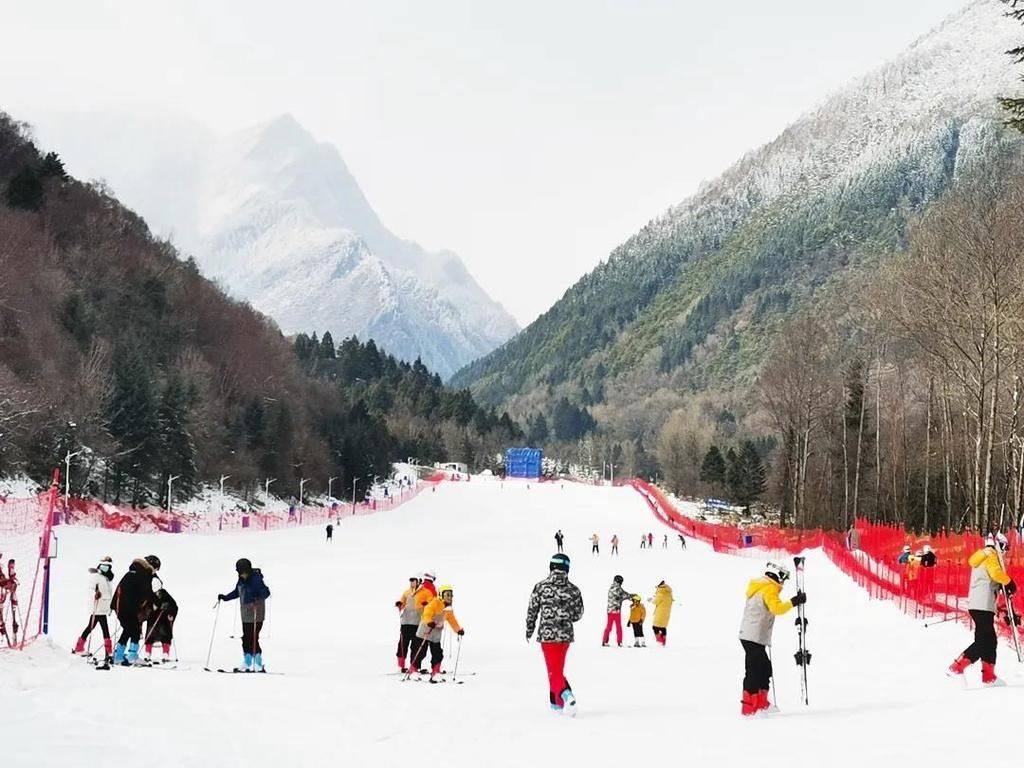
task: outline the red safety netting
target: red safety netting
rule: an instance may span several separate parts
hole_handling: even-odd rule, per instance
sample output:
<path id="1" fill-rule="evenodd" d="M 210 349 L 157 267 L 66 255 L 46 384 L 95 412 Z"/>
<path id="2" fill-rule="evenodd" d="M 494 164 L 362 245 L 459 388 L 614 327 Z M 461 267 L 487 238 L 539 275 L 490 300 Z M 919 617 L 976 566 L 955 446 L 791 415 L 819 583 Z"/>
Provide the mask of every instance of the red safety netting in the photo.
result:
<path id="1" fill-rule="evenodd" d="M 969 622 L 966 606 L 970 575 L 967 559 L 984 544 L 979 534 L 941 532 L 935 535 L 920 535 L 909 533 L 901 527 L 858 520 L 851 534 L 812 529 L 808 530 L 784 529 L 760 526 L 743 528 L 731 525 L 699 521 L 681 514 L 657 487 L 641 480 L 633 480 L 632 485 L 644 498 L 658 519 L 675 530 L 710 544 L 716 552 L 740 555 L 776 556 L 782 554 L 798 554 L 804 550 L 820 547 L 830 560 L 873 598 L 893 601 L 906 613 L 925 619 L 938 615 Z M 1024 552 L 1018 532 L 1009 532 L 1011 545 L 1005 565 L 1009 574 L 1018 584 L 1024 582 Z M 930 545 L 937 557 L 936 567 L 924 568 L 919 563 L 899 564 L 896 559 L 906 545 L 915 553 L 926 544 Z M 999 623 L 1000 632 L 1009 637 L 1010 628 Z"/>
<path id="2" fill-rule="evenodd" d="M 0 650 L 10 648 L 22 648 L 42 633 L 45 610 L 45 597 L 51 527 L 53 520 L 52 510 L 56 499 L 56 478 L 50 491 L 37 497 L 26 499 L 15 499 L 0 497 Z"/>

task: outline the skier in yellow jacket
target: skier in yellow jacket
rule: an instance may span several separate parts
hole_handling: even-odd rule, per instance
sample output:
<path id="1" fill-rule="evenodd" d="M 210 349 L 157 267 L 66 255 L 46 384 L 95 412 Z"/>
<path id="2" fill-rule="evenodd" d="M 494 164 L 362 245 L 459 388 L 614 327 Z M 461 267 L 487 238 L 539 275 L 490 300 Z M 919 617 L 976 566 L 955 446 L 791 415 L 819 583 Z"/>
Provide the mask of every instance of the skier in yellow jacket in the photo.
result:
<path id="1" fill-rule="evenodd" d="M 673 594 L 671 588 L 663 579 L 656 588 L 654 596 L 650 601 L 654 607 L 654 613 L 652 621 L 652 629 L 657 643 L 665 647 L 667 639 L 667 630 L 673 603 Z"/>
<path id="2" fill-rule="evenodd" d="M 784 582 L 790 578 L 790 572 L 786 567 L 768 562 L 764 577 L 751 580 L 746 591 L 746 600 L 739 635 L 740 640 L 745 652 L 745 671 L 741 715 L 751 716 L 769 708 L 769 691 L 772 674 L 772 667 L 766 649 L 771 643 L 775 617 L 786 613 L 794 607 L 806 603 L 806 594 L 798 591 L 791 600 L 781 601 L 780 595 Z"/>
<path id="3" fill-rule="evenodd" d="M 420 624 L 416 634 L 419 645 L 409 672 L 417 672 L 429 647 L 431 654 L 431 666 L 430 683 L 440 682 L 441 666 L 443 659 L 443 649 L 441 643 L 445 621 L 460 638 L 466 634 L 452 611 L 453 589 L 452 585 L 441 585 L 437 596 L 431 600 L 423 610 Z"/>
<path id="4" fill-rule="evenodd" d="M 994 672 L 998 641 L 994 624 L 998 592 L 1005 590 L 1006 597 L 1012 597 L 1016 591 L 1016 584 L 1003 568 L 1000 554 L 1008 549 L 1008 540 L 1003 534 L 999 533 L 986 538 L 985 546 L 970 557 L 968 563 L 972 569 L 968 600 L 968 608 L 975 627 L 974 641 L 950 666 L 947 673 L 951 676 L 962 676 L 969 666 L 980 659 L 982 663 L 982 684 L 988 686 L 1004 685 Z"/>
<path id="5" fill-rule="evenodd" d="M 646 647 L 643 625 L 646 617 L 646 610 L 641 601 L 641 596 L 634 594 L 631 598 L 632 603 L 629 615 L 628 626 L 632 627 L 634 634 L 634 647 Z"/>

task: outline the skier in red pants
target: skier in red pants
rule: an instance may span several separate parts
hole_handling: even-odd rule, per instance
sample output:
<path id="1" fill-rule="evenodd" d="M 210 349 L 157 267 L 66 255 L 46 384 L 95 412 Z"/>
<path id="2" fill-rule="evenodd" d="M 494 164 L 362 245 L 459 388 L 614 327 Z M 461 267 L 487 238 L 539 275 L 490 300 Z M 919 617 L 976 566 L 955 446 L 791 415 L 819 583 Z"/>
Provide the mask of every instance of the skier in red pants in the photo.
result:
<path id="1" fill-rule="evenodd" d="M 631 599 L 631 593 L 622 588 L 623 579 L 622 575 L 616 575 L 608 592 L 607 613 L 607 619 L 602 640 L 602 647 L 608 647 L 612 628 L 615 627 L 618 647 L 622 647 L 623 636 L 622 617 L 621 611 L 622 603 Z"/>
<path id="2" fill-rule="evenodd" d="M 568 580 L 570 558 L 560 552 L 551 557 L 549 576 L 535 585 L 531 594 L 526 621 L 526 639 L 530 641 L 536 629 L 546 664 L 549 684 L 549 700 L 552 711 L 576 716 L 576 700 L 569 683 L 564 674 L 564 666 L 569 646 L 574 640 L 574 623 L 580 620 L 585 610 L 580 590 Z"/>

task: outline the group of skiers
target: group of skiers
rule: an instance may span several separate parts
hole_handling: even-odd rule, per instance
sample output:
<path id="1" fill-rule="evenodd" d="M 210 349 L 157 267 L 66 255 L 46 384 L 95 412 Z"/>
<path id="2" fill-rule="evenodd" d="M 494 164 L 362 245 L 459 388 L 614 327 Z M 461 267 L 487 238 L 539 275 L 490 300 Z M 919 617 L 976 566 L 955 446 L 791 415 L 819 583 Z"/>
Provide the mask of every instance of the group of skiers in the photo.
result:
<path id="1" fill-rule="evenodd" d="M 640 549 L 654 549 L 654 533 L 641 534 Z M 591 547 L 591 554 L 600 555 L 600 536 L 596 532 L 590 537 Z M 617 534 L 613 534 L 610 540 L 611 548 L 611 555 L 618 556 L 620 540 Z M 559 528 L 555 535 L 556 546 L 559 553 L 563 553 L 564 536 Z M 662 549 L 667 549 L 669 544 L 668 534 L 663 534 L 662 543 Z M 677 534 L 682 549 L 686 550 L 686 540 L 682 534 Z"/>
<path id="2" fill-rule="evenodd" d="M 435 587 L 436 573 L 431 569 L 409 577 L 409 586 L 394 604 L 400 615 L 400 633 L 396 655 L 399 669 L 408 678 L 428 674 L 428 670 L 420 668 L 429 650 L 430 656 L 429 683 L 439 683 L 444 672 L 441 668 L 444 657 L 442 642 L 443 629 L 446 622 L 460 640 L 466 633 L 460 625 L 453 611 L 454 590 L 450 583 Z"/>
<path id="3" fill-rule="evenodd" d="M 88 622 L 77 640 L 73 653 L 92 656 L 87 646 L 96 627 L 100 628 L 103 640 L 103 660 L 97 659 L 97 669 L 109 669 L 112 665 L 141 666 L 170 662 L 174 637 L 174 625 L 179 613 L 178 604 L 166 589 L 157 574 L 161 567 L 161 559 L 154 554 L 131 561 L 126 572 L 114 588 L 113 558 L 105 556 L 89 571 L 88 588 L 92 603 Z M 262 652 L 259 642 L 259 635 L 265 616 L 265 601 L 270 595 L 259 568 L 253 568 L 249 559 L 241 558 L 236 562 L 237 584 L 230 593 L 218 595 L 218 601 L 239 599 L 242 624 L 243 665 L 234 671 L 263 671 Z M 113 642 L 109 617 L 113 613 L 120 627 L 117 643 Z M 163 658 L 153 659 L 153 649 L 158 644 Z M 144 655 L 140 659 L 140 645 Z"/>
<path id="4" fill-rule="evenodd" d="M 602 638 L 602 646 L 608 648 L 612 629 L 616 631 L 616 640 L 619 647 L 623 645 L 622 606 L 627 600 L 631 603 L 627 624 L 633 629 L 634 637 L 633 647 L 646 647 L 646 640 L 644 634 L 644 622 L 646 618 L 646 609 L 639 594 L 631 593 L 622 586 L 624 580 L 621 575 L 616 575 L 608 591 L 606 624 Z M 673 596 L 671 588 L 663 579 L 657 586 L 653 597 L 648 600 L 654 607 L 652 630 L 658 644 L 664 646 L 667 641 L 667 628 L 673 604 Z"/>

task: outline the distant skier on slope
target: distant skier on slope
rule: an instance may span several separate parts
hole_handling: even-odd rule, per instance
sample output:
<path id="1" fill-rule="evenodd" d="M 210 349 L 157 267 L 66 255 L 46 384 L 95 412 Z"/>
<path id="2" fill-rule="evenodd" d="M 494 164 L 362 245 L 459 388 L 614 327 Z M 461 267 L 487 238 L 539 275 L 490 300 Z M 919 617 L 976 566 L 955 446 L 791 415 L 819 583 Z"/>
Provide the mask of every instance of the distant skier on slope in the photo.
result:
<path id="1" fill-rule="evenodd" d="M 122 629 L 118 642 L 114 650 L 114 663 L 129 666 L 138 662 L 139 646 L 142 635 L 142 623 L 154 599 L 153 582 L 156 571 L 160 566 L 160 559 L 154 555 L 150 555 L 145 558 L 136 558 L 131 564 L 115 590 L 112 605 Z"/>
<path id="2" fill-rule="evenodd" d="M 598 534 L 594 533 L 591 538 L 592 546 L 592 554 L 599 554 L 599 545 L 600 539 Z"/>
<path id="3" fill-rule="evenodd" d="M 574 640 L 574 623 L 582 618 L 584 611 L 583 600 L 579 589 L 569 581 L 570 558 L 559 552 L 550 558 L 548 577 L 534 586 L 529 602 L 526 620 L 526 639 L 530 642 L 535 630 L 544 656 L 549 684 L 549 700 L 551 709 L 556 712 L 564 712 L 573 717 L 576 712 L 576 701 L 570 685 L 564 674 L 564 667 L 569 646 Z"/>
<path id="4" fill-rule="evenodd" d="M 619 553 L 618 548 L 619 544 L 619 540 L 618 535 L 614 533 L 610 541 L 611 545 L 611 554 L 617 557 Z"/>
<path id="5" fill-rule="evenodd" d="M 85 652 L 86 641 L 96 626 L 100 627 L 104 645 L 104 664 L 108 665 L 113 662 L 113 649 L 108 622 L 113 594 L 112 582 L 113 576 L 112 561 L 109 556 L 101 559 L 97 566 L 89 569 L 89 579 L 88 584 L 90 589 L 91 609 L 89 621 L 79 638 L 74 649 L 74 654 L 81 654 Z"/>
<path id="6" fill-rule="evenodd" d="M 980 659 L 982 663 L 982 683 L 987 686 L 998 686 L 1006 684 L 995 675 L 995 668 L 998 641 L 994 624 L 997 605 L 996 595 L 1004 589 L 1009 598 L 1016 594 L 1016 584 L 1003 568 L 999 553 L 1008 550 L 1008 540 L 1001 532 L 986 538 L 985 544 L 967 560 L 972 569 L 968 599 L 968 609 L 975 626 L 974 642 L 950 665 L 947 673 L 951 676 L 962 676 L 967 668 Z"/>
<path id="7" fill-rule="evenodd" d="M 671 587 L 663 580 L 657 585 L 654 596 L 650 600 L 654 607 L 654 614 L 652 620 L 652 629 L 656 642 L 665 647 L 667 640 L 667 630 L 674 599 Z"/>
<path id="8" fill-rule="evenodd" d="M 771 644 L 775 618 L 806 602 L 806 594 L 798 591 L 791 600 L 783 601 L 779 597 L 784 583 L 790 578 L 790 572 L 786 567 L 769 562 L 763 577 L 751 580 L 746 591 L 746 600 L 739 635 L 740 641 L 745 653 L 745 671 L 741 712 L 742 716 L 751 716 L 770 708 L 769 691 L 773 670 L 765 648 Z"/>
<path id="9" fill-rule="evenodd" d="M 559 553 L 563 552 L 564 535 L 560 529 L 558 529 L 554 537 L 555 539 L 557 550 Z"/>
<path id="10" fill-rule="evenodd" d="M 461 627 L 452 610 L 453 598 L 453 586 L 445 584 L 441 586 L 437 596 L 433 598 L 423 610 L 420 626 L 417 631 L 417 637 L 422 641 L 411 668 L 417 671 L 429 648 L 431 655 L 431 663 L 430 682 L 437 683 L 442 672 L 441 667 L 444 656 L 441 642 L 443 634 L 444 623 L 448 623 L 451 628 L 460 638 L 465 635 L 465 630 Z"/>
<path id="11" fill-rule="evenodd" d="M 608 647 L 612 628 L 615 628 L 618 647 L 622 647 L 623 635 L 622 619 L 621 615 L 622 603 L 631 599 L 631 594 L 622 587 L 623 579 L 622 575 L 616 575 L 608 591 L 607 606 L 607 616 L 606 625 L 602 638 L 602 647 Z"/>
<path id="12" fill-rule="evenodd" d="M 326 541 L 330 543 L 333 539 L 333 532 L 334 528 L 333 524 L 329 523 L 326 526 Z"/>
<path id="13" fill-rule="evenodd" d="M 648 547 L 649 549 L 653 549 L 653 541 L 654 537 L 652 532 L 648 532 Z"/>
<path id="14" fill-rule="evenodd" d="M 395 605 L 400 614 L 400 635 L 397 650 L 397 656 L 398 666 L 401 672 L 407 672 L 407 656 L 411 662 L 414 652 L 415 639 L 423 607 L 417 607 L 414 599 L 421 586 L 421 580 L 419 576 L 409 577 L 409 586 L 403 593 Z"/>
<path id="15" fill-rule="evenodd" d="M 236 672 L 264 672 L 264 667 L 259 637 L 266 615 L 265 601 L 272 595 L 265 583 L 261 569 L 253 568 L 251 561 L 246 558 L 240 558 L 235 565 L 238 580 L 235 587 L 230 593 L 217 595 L 219 601 L 230 601 L 239 598 L 242 629 L 243 666 L 234 668 Z"/>

